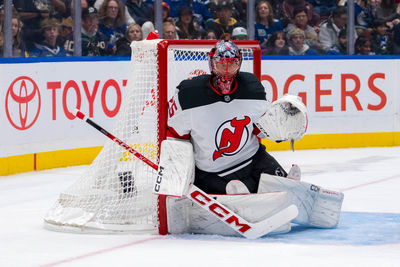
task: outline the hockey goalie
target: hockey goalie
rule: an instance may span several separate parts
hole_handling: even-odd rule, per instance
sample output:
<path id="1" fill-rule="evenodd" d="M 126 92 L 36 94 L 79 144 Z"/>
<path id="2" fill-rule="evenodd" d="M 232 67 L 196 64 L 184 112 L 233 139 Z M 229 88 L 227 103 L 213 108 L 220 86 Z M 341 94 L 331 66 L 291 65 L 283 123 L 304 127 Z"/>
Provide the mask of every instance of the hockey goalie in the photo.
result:
<path id="1" fill-rule="evenodd" d="M 315 227 L 329 228 L 336 227 L 338 223 L 344 194 L 301 181 L 299 167 L 295 164 L 288 173 L 266 150 L 265 146 L 260 143 L 260 137 L 279 142 L 300 140 L 307 130 L 307 109 L 297 96 L 286 95 L 272 103 L 267 103 L 265 89 L 254 74 L 239 71 L 243 60 L 238 48 L 232 41 L 219 41 L 209 53 L 209 63 L 211 74 L 203 75 L 181 82 L 177 88 L 177 94 L 169 101 L 168 137 L 161 145 L 160 168 L 164 178 L 156 184 L 156 193 L 167 195 L 168 231 L 173 234 L 186 233 L 195 233 L 229 235 L 237 235 L 236 232 L 185 197 L 185 192 L 192 183 L 250 222 L 257 222 L 273 215 L 290 205 L 296 205 L 298 212 L 293 220 L 285 220 L 272 232 L 279 233 L 290 231 L 292 223 Z"/>

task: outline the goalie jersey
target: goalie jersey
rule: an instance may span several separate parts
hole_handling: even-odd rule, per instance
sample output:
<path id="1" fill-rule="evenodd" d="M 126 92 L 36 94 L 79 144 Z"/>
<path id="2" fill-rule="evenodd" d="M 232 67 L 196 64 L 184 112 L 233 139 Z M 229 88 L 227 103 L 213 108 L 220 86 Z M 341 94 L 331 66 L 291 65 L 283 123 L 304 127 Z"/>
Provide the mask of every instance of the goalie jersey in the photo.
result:
<path id="1" fill-rule="evenodd" d="M 255 75 L 241 71 L 236 77 L 233 90 L 227 95 L 221 95 L 211 84 L 211 75 L 202 75 L 189 80 L 182 81 L 177 88 L 177 94 L 169 101 L 168 122 L 168 137 L 190 140 L 193 144 L 196 167 L 207 172 L 220 172 L 246 161 L 256 153 L 259 147 L 259 141 L 254 132 L 258 131 L 253 124 L 266 112 L 267 104 L 265 90 Z"/>

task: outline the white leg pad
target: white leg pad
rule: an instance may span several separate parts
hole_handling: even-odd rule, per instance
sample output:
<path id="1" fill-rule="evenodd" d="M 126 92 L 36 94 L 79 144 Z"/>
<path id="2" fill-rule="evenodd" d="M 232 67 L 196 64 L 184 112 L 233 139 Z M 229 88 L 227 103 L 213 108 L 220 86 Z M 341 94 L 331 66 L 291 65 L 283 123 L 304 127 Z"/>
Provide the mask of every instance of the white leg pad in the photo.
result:
<path id="1" fill-rule="evenodd" d="M 227 236 L 240 236 L 239 234 L 203 209 L 185 197 L 179 198 L 167 197 L 167 208 L 168 230 L 171 234 L 195 233 L 200 234 L 213 234 Z M 288 198 L 286 192 L 272 192 L 274 193 L 254 194 L 232 195 L 210 195 L 216 197 L 221 203 L 248 221 L 254 223 L 261 221 L 288 207 Z M 285 233 L 291 231 L 290 223 L 286 223 L 271 233 Z"/>
<path id="2" fill-rule="evenodd" d="M 174 196 L 183 196 L 188 190 L 189 184 L 194 181 L 195 165 L 193 147 L 191 143 L 189 142 L 177 140 L 164 140 L 161 145 L 160 161 L 155 183 L 153 190 L 154 194 L 160 194 Z"/>
<path id="3" fill-rule="evenodd" d="M 289 203 L 297 206 L 300 214 L 292 221 L 295 223 L 317 227 L 326 228 L 332 228 L 338 225 L 344 194 L 339 192 L 322 188 L 312 184 L 267 174 L 261 174 L 258 193 L 278 191 L 285 191 L 288 193 Z"/>

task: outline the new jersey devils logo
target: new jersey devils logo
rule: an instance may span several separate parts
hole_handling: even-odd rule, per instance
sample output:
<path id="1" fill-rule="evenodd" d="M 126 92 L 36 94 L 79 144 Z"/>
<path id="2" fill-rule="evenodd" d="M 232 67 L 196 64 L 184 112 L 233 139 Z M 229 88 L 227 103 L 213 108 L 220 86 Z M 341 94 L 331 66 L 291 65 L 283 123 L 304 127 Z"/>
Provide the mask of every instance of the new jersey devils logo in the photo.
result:
<path id="1" fill-rule="evenodd" d="M 7 91 L 5 103 L 6 113 L 9 121 L 16 129 L 21 130 L 25 130 L 29 128 L 34 124 L 38 117 L 40 112 L 41 104 L 41 100 L 38 86 L 32 79 L 26 76 L 21 76 L 14 80 Z"/>
<path id="2" fill-rule="evenodd" d="M 240 120 L 240 119 L 235 118 L 229 121 L 224 122 L 218 129 L 215 138 L 215 143 L 217 148 L 213 154 L 213 159 L 214 161 L 220 157 L 225 156 L 230 156 L 234 155 L 240 151 L 245 145 L 249 137 L 249 132 L 246 126 L 251 122 L 249 117 L 245 116 L 245 118 Z"/>

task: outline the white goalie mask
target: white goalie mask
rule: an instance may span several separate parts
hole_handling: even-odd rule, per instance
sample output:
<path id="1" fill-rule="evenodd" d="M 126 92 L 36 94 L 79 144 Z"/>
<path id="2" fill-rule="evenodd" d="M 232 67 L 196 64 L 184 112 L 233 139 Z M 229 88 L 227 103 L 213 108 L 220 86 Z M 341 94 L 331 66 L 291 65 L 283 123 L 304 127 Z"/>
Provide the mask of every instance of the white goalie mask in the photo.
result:
<path id="1" fill-rule="evenodd" d="M 226 41 L 222 40 L 217 43 L 215 47 L 209 53 L 209 62 L 210 72 L 216 77 L 217 81 L 217 89 L 220 93 L 225 94 L 230 94 L 234 80 L 240 69 L 242 58 L 238 47 L 231 41 Z"/>

